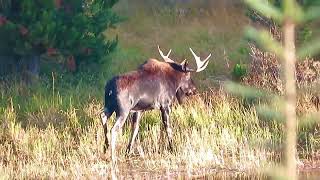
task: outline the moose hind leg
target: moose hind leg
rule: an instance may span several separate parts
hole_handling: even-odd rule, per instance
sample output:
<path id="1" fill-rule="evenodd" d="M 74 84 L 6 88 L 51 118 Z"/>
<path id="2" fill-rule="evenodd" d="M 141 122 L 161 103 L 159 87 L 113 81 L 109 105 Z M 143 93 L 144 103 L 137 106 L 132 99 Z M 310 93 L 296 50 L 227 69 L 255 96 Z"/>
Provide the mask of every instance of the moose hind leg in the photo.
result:
<path id="1" fill-rule="evenodd" d="M 108 133 L 107 126 L 107 122 L 110 117 L 111 117 L 111 113 L 110 113 L 105 112 L 101 113 L 101 121 L 103 126 L 105 138 L 105 143 L 103 149 L 104 147 L 104 153 L 106 153 L 106 149 L 107 150 L 109 146 L 107 134 Z"/>
<path id="2" fill-rule="evenodd" d="M 131 125 L 132 130 L 131 137 L 129 143 L 127 147 L 126 153 L 128 156 L 131 152 L 132 148 L 134 144 L 134 142 L 139 130 L 139 125 L 141 117 L 142 112 L 137 112 L 133 113 L 133 116 Z"/>
<path id="3" fill-rule="evenodd" d="M 172 131 L 170 123 L 170 116 L 169 118 L 170 111 L 170 107 L 162 107 L 160 108 L 161 112 L 162 120 L 167 134 L 169 145 L 170 150 L 173 151 L 172 141 L 173 135 L 172 136 Z"/>
<path id="4" fill-rule="evenodd" d="M 122 128 L 128 115 L 128 113 L 122 113 L 116 116 L 116 122 L 113 127 L 111 131 L 111 158 L 113 163 L 115 164 L 116 162 L 116 154 L 115 150 L 116 146 L 116 140 L 119 132 Z"/>

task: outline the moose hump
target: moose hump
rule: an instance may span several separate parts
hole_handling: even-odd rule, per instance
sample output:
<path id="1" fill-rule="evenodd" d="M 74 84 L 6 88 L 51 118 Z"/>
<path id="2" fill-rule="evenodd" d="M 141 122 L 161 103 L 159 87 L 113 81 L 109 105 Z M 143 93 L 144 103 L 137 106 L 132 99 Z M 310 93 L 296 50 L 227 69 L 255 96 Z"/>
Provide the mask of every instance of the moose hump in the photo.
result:
<path id="1" fill-rule="evenodd" d="M 165 62 L 161 62 L 155 59 L 150 59 L 148 60 L 143 64 L 139 67 L 139 70 L 144 72 L 153 74 L 161 72 L 167 72 L 172 70 L 172 68 L 169 64 Z"/>
<path id="2" fill-rule="evenodd" d="M 161 62 L 155 59 L 150 59 L 146 61 L 146 62 L 139 66 L 139 67 L 136 71 L 132 71 L 125 74 L 121 75 L 116 78 L 117 80 L 117 85 L 119 90 L 125 89 L 131 87 L 138 80 L 146 80 L 152 78 L 158 77 L 158 78 L 164 75 L 164 74 L 167 75 L 172 76 L 174 72 L 173 73 L 174 69 L 171 66 L 171 65 L 165 62 Z"/>

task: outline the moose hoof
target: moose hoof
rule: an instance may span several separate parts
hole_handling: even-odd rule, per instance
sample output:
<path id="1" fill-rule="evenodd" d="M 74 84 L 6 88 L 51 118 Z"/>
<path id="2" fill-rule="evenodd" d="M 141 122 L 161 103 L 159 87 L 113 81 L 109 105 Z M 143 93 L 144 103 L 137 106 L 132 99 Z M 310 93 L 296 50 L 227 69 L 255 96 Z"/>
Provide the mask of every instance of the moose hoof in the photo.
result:
<path id="1" fill-rule="evenodd" d="M 103 153 L 106 154 L 108 149 L 108 146 L 104 145 L 103 148 Z"/>

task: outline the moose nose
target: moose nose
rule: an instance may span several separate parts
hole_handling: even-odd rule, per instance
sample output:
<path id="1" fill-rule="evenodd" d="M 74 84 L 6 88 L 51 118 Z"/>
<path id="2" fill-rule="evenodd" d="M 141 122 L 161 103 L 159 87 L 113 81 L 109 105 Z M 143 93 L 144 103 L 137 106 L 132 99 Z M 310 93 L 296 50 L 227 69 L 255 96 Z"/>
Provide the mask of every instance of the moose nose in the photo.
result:
<path id="1" fill-rule="evenodd" d="M 198 89 L 194 88 L 192 90 L 192 95 L 193 95 L 197 94 L 197 90 Z"/>
<path id="2" fill-rule="evenodd" d="M 190 89 L 187 93 L 188 96 L 193 95 L 197 94 L 196 93 L 196 92 L 193 88 L 191 91 Z"/>

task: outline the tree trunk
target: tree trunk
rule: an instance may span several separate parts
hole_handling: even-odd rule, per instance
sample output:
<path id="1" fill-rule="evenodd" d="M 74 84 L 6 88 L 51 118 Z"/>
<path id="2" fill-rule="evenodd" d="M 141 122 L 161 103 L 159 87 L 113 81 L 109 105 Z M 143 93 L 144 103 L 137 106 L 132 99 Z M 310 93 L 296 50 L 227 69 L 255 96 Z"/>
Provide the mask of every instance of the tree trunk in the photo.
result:
<path id="1" fill-rule="evenodd" d="M 31 73 L 31 75 L 38 77 L 39 76 L 40 68 L 40 59 L 39 55 L 33 55 L 32 57 L 31 55 L 27 61 L 27 71 Z"/>
<path id="2" fill-rule="evenodd" d="M 297 146 L 296 138 L 297 136 L 297 131 L 296 108 L 296 79 L 295 66 L 296 62 L 295 45 L 295 25 L 290 19 L 286 19 L 284 23 L 283 29 L 284 35 L 284 64 L 285 86 L 285 97 L 286 105 L 285 109 L 286 123 L 286 158 L 287 176 L 289 179 L 296 180 L 297 178 L 297 158 L 296 160 L 297 152 L 296 150 Z"/>
<path id="3" fill-rule="evenodd" d="M 13 56 L 9 56 L 1 55 L 0 58 L 0 76 L 3 77 L 14 72 L 15 72 L 15 67 L 17 62 L 15 58 Z"/>
<path id="4" fill-rule="evenodd" d="M 32 55 L 30 55 L 21 57 L 18 62 L 17 65 L 18 74 L 21 75 L 21 80 L 25 82 L 26 84 L 30 84 L 29 85 L 34 83 L 37 82 L 39 76 L 40 68 L 40 56 L 36 54 Z"/>

